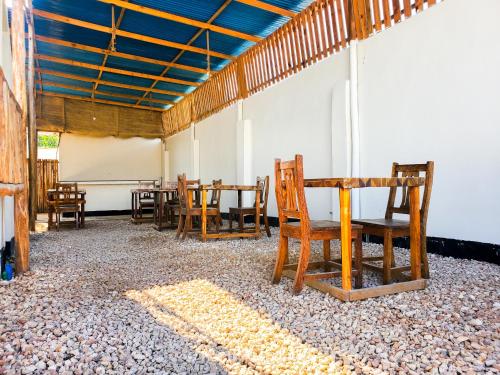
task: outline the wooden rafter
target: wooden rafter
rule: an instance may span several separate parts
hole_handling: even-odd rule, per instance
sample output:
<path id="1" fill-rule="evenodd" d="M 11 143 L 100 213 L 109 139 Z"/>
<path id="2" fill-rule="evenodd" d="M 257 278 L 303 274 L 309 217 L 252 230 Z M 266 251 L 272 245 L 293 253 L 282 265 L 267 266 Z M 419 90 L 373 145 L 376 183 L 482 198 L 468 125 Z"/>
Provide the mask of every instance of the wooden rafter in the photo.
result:
<path id="1" fill-rule="evenodd" d="M 80 44 L 58 39 L 48 37 L 39 35 L 35 35 L 35 40 L 66 47 L 78 49 L 99 54 L 104 54 L 108 53 L 109 55 L 126 59 L 148 63 L 167 67 L 171 67 L 183 70 L 191 71 L 202 74 L 206 74 L 208 70 L 187 65 L 173 63 L 166 61 L 120 52 L 107 50 L 103 48 Z"/>
<path id="2" fill-rule="evenodd" d="M 57 71 L 53 70 L 36 68 L 36 71 L 40 73 L 74 80 L 93 83 L 97 81 L 97 78 L 88 77 L 67 73 Z M 105 81 L 101 80 L 101 85 L 110 86 L 139 91 L 143 91 L 150 90 L 146 87 L 126 84 L 110 81 Z M 185 95 L 184 93 L 175 91 L 158 89 L 152 89 L 151 92 L 153 92 L 165 95 L 177 96 L 182 97 Z"/>
<path id="3" fill-rule="evenodd" d="M 70 85 L 46 80 L 42 84 L 48 86 L 63 88 L 84 92 L 93 93 L 97 95 L 105 95 L 111 97 L 121 98 L 134 100 L 141 99 L 141 97 L 125 94 L 113 92 L 105 91 L 94 90 L 93 88 L 89 88 L 78 86 Z M 175 102 L 168 100 L 159 99 L 153 98 L 148 98 L 147 101 L 157 103 L 171 105 L 175 104 Z M 42 83 L 39 79 L 35 82 L 41 85 Z"/>
<path id="4" fill-rule="evenodd" d="M 176 49 L 188 51 L 205 55 L 208 53 L 205 49 L 196 47 L 189 45 L 143 35 L 122 30 L 114 30 L 116 35 L 149 43 L 160 45 Z M 56 14 L 40 10 L 33 10 L 33 14 L 39 17 L 55 21 L 69 24 L 102 32 L 112 34 L 113 32 L 113 28 L 84 21 Z M 235 58 L 233 56 L 213 51 L 209 51 L 210 55 L 222 59 L 231 60 Z"/>
<path id="5" fill-rule="evenodd" d="M 263 1 L 255 0 L 234 0 L 236 1 L 251 6 L 261 9 L 290 18 L 294 17 L 296 13 L 292 11 L 276 6 L 270 4 Z"/>
<path id="6" fill-rule="evenodd" d="M 99 84 L 106 64 L 109 56 L 109 52 L 113 51 L 113 46 L 115 38 L 115 32 L 113 32 L 111 36 L 110 41 L 108 45 L 108 47 L 104 55 L 103 60 L 101 64 L 101 68 L 98 75 L 97 80 L 98 81 L 93 84 L 93 88 L 92 97 L 94 97 Z M 123 19 L 125 13 L 125 9 L 123 7 L 118 18 L 115 25 L 114 14 L 114 8 L 112 14 L 113 20 L 113 24 L 115 27 L 115 30 L 119 28 Z"/>
<path id="7" fill-rule="evenodd" d="M 155 9 L 135 4 L 133 4 L 123 0 L 99 0 L 99 1 L 121 7 L 122 9 L 126 9 L 157 17 L 203 29 L 207 29 L 211 31 L 226 35 L 254 42 L 261 41 L 260 37 L 248 34 L 234 30 L 214 25 L 208 22 L 203 22 Z"/>
<path id="8" fill-rule="evenodd" d="M 177 79 L 159 76 L 143 73 L 108 67 L 102 67 L 98 65 L 77 61 L 68 59 L 45 55 L 39 54 L 34 55 L 39 59 L 72 66 L 79 67 L 96 70 L 102 70 L 106 72 L 130 76 L 138 78 L 142 78 L 154 80 L 159 80 L 164 82 L 175 83 L 180 85 L 193 86 L 198 86 L 201 84 L 198 82 L 181 80 Z"/>
<path id="9" fill-rule="evenodd" d="M 207 22 L 209 25 L 213 22 L 232 1 L 233 0 L 226 0 L 212 16 Z M 190 45 L 203 33 L 205 29 L 199 29 L 195 34 L 188 42 L 187 44 Z M 172 63 L 176 63 L 184 53 L 186 51 L 181 50 L 172 61 Z M 143 96 L 145 98 L 151 90 L 152 92 L 154 88 L 159 81 L 154 81 L 151 86 L 149 90 L 144 93 Z M 168 72 L 170 68 L 166 67 L 161 74 L 162 77 Z M 141 101 L 137 101 L 136 104 L 140 104 Z"/>
<path id="10" fill-rule="evenodd" d="M 44 96 L 58 97 L 72 99 L 91 102 L 114 105 L 119 106 L 128 107 L 147 110 L 164 112 L 162 108 L 151 107 L 147 106 L 143 106 L 132 104 L 115 101 L 112 100 L 98 99 L 97 98 L 93 99 L 92 98 L 75 95 L 67 94 L 63 94 L 51 92 L 44 92 L 43 95 Z M 42 91 L 37 92 L 42 95 Z"/>

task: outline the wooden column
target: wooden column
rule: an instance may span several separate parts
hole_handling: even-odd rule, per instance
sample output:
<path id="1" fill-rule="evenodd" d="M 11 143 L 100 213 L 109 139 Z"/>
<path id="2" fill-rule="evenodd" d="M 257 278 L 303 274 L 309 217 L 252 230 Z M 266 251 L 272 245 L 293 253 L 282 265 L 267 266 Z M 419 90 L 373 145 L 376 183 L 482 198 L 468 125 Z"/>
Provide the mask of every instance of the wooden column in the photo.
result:
<path id="1" fill-rule="evenodd" d="M 30 248 L 29 237 L 28 194 L 28 185 L 26 137 L 27 109 L 26 82 L 25 59 L 26 61 L 25 42 L 25 33 L 24 0 L 13 0 L 11 30 L 12 56 L 13 88 L 13 92 L 19 105 L 20 105 L 22 114 L 22 120 L 18 129 L 20 140 L 18 144 L 21 149 L 19 164 L 21 166 L 20 175 L 22 182 L 24 182 L 24 189 L 15 195 L 15 205 L 14 212 L 15 228 L 14 232 L 16 245 L 15 269 L 17 274 L 21 274 L 29 270 L 29 252 Z"/>
<path id="2" fill-rule="evenodd" d="M 35 96 L 35 77 L 34 54 L 34 28 L 32 12 L 32 0 L 27 0 L 27 4 L 28 8 L 26 16 L 28 28 L 28 70 L 27 74 L 28 78 L 27 90 L 28 100 L 28 117 L 29 121 L 28 125 L 29 133 L 29 186 L 30 230 L 34 231 L 36 222 L 37 212 L 37 140 L 36 119 Z"/>

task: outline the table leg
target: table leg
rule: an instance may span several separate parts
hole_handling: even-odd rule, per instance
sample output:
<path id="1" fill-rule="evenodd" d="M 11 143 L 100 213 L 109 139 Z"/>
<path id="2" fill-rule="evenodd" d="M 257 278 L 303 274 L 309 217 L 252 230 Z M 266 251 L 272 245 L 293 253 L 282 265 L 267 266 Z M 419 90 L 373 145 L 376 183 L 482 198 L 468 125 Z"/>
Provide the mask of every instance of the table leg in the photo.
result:
<path id="1" fill-rule="evenodd" d="M 238 208 L 241 208 L 242 206 L 242 191 L 240 190 L 238 190 Z"/>
<path id="2" fill-rule="evenodd" d="M 84 228 L 85 226 L 85 203 L 84 201 L 81 205 L 81 220 L 80 224 L 81 228 Z"/>
<path id="3" fill-rule="evenodd" d="M 53 206 L 54 205 L 50 204 L 48 206 L 48 229 L 50 230 L 53 226 L 53 215 L 54 209 L 53 211 Z"/>
<path id="4" fill-rule="evenodd" d="M 135 219 L 134 210 L 135 212 L 134 205 L 134 194 L 135 193 L 131 192 L 131 219 L 133 220 Z"/>
<path id="5" fill-rule="evenodd" d="M 261 234 L 260 233 L 260 196 L 261 192 L 262 191 L 258 190 L 256 192 L 255 204 L 256 210 L 255 225 L 255 229 L 256 237 L 259 238 L 260 238 Z"/>
<path id="6" fill-rule="evenodd" d="M 342 273 L 342 289 L 349 291 L 352 289 L 351 275 L 352 267 L 352 249 L 351 226 L 351 204 L 350 200 L 351 196 L 351 190 L 347 188 L 341 188 L 339 193 L 340 195 L 340 211 L 341 233 L 341 245 Z"/>
<path id="7" fill-rule="evenodd" d="M 202 190 L 201 194 L 202 196 L 202 202 L 201 221 L 201 225 L 202 241 L 204 242 L 206 241 L 207 227 L 207 190 Z"/>
<path id="8" fill-rule="evenodd" d="M 416 280 L 421 278 L 421 244 L 420 211 L 420 207 L 419 186 L 409 187 L 410 209 L 410 243 L 411 271 L 412 279 Z"/>

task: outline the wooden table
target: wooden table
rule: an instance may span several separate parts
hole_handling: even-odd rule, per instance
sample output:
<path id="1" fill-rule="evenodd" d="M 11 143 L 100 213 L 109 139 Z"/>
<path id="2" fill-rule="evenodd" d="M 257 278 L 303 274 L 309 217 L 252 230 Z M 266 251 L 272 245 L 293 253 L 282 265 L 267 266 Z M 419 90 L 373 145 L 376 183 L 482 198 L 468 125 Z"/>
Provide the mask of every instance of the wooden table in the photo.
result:
<path id="1" fill-rule="evenodd" d="M 344 301 L 350 301 L 406 291 L 424 289 L 427 283 L 421 276 L 420 229 L 420 186 L 424 185 L 426 179 L 419 177 L 392 178 L 336 178 L 304 179 L 304 186 L 308 188 L 323 188 L 339 188 L 340 206 L 341 238 L 341 254 L 342 266 L 341 270 L 342 284 L 341 288 L 314 281 L 306 281 L 305 284 L 328 293 Z M 351 190 L 356 188 L 381 187 L 403 187 L 408 187 L 410 202 L 410 237 L 411 281 L 373 287 L 352 290 L 351 280 L 352 252 L 351 225 Z M 286 272 L 284 276 L 291 277 Z"/>
<path id="2" fill-rule="evenodd" d="M 162 188 L 155 189 L 153 190 L 154 196 L 155 205 L 154 210 L 154 214 L 155 228 L 160 231 L 164 229 L 170 228 L 177 228 L 171 221 L 171 225 L 165 225 L 163 221 L 164 215 L 165 197 L 170 193 L 177 192 L 177 185 L 172 184 L 171 186 L 167 186 Z"/>
<path id="3" fill-rule="evenodd" d="M 56 193 L 56 189 L 47 189 L 48 215 L 48 230 L 52 229 L 54 227 L 53 220 L 54 209 L 55 201 L 54 194 Z M 80 226 L 82 229 L 85 225 L 85 209 L 86 199 L 85 201 L 86 191 L 84 190 L 78 190 L 78 202 L 80 205 Z"/>
<path id="4" fill-rule="evenodd" d="M 188 187 L 188 202 L 193 202 L 193 197 L 192 195 L 194 191 L 201 191 L 201 206 L 202 210 L 201 221 L 201 240 L 205 242 L 207 238 L 252 238 L 250 237 L 260 238 L 261 234 L 260 227 L 260 196 L 262 192 L 261 186 L 249 185 L 201 185 L 197 186 L 192 186 Z M 207 192 L 210 190 L 233 191 L 237 191 L 238 193 L 239 201 L 241 198 L 241 192 L 246 191 L 255 191 L 256 195 L 255 199 L 256 209 L 255 228 L 249 228 L 245 231 L 241 232 L 235 232 L 221 231 L 218 233 L 207 233 L 207 217 L 206 213 L 207 207 Z"/>

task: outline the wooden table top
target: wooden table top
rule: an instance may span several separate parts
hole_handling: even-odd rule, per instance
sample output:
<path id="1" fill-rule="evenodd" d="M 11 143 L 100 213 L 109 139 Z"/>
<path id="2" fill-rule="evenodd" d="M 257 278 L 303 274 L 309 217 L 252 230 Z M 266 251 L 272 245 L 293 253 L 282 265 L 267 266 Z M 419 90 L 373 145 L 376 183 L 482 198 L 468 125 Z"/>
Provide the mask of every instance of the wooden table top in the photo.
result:
<path id="1" fill-rule="evenodd" d="M 146 193 L 165 192 L 177 191 L 177 186 L 168 186 L 170 187 L 154 188 L 139 188 L 131 189 L 130 191 L 133 193 Z"/>
<path id="2" fill-rule="evenodd" d="M 262 188 L 258 186 L 254 185 L 217 185 L 207 184 L 205 185 L 198 185 L 188 186 L 188 189 L 193 190 L 223 190 L 244 191 L 253 191 L 262 190 Z"/>
<path id="3" fill-rule="evenodd" d="M 55 193 L 58 191 L 55 189 L 47 189 L 47 193 Z M 86 194 L 86 190 L 84 189 L 79 189 L 78 192 L 78 194 Z"/>
<path id="4" fill-rule="evenodd" d="M 409 187 L 416 186 L 422 186 L 425 182 L 425 178 L 421 177 L 372 177 L 368 178 L 355 177 L 351 178 L 330 178 L 308 179 L 304 179 L 304 187 L 318 187 L 341 188 L 357 188 L 380 187 L 401 187 L 405 186 Z"/>

